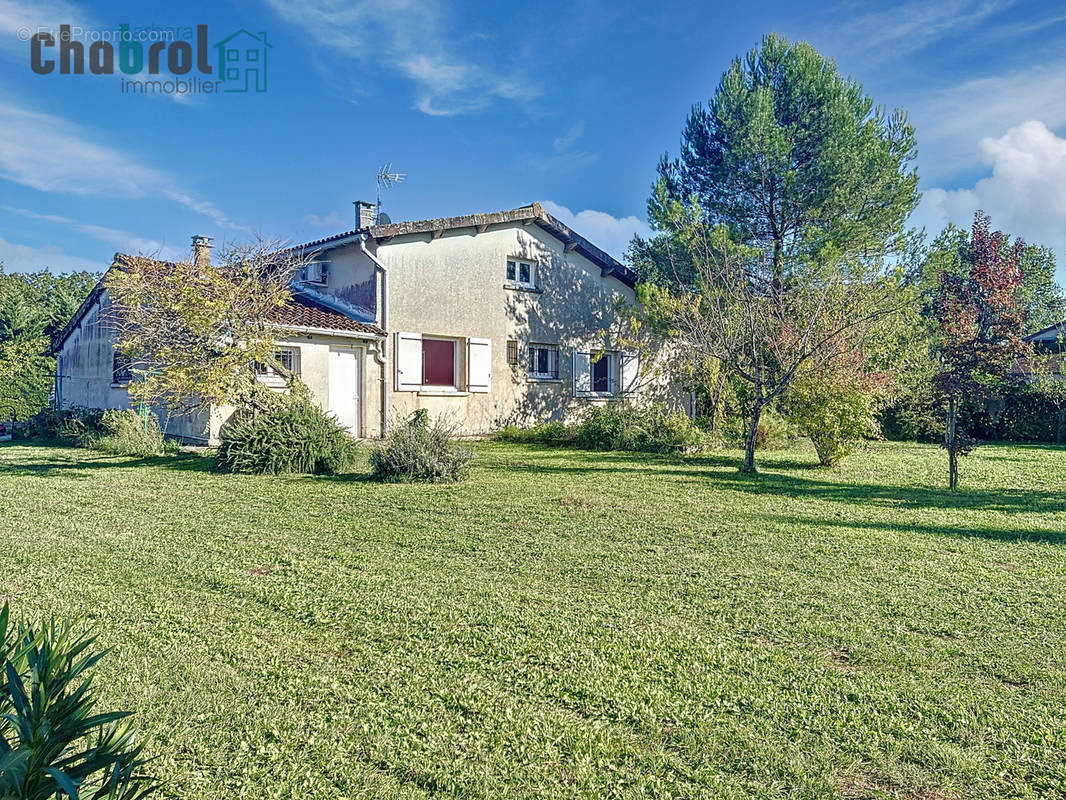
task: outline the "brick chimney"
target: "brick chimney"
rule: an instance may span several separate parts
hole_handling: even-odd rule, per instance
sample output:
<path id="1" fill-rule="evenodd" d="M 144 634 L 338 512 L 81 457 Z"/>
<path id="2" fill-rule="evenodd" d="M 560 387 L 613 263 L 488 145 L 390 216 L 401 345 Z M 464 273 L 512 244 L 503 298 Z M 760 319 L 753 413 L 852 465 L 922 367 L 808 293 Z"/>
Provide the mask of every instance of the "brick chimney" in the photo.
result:
<path id="1" fill-rule="evenodd" d="M 356 223 L 358 228 L 367 228 L 376 224 L 376 209 L 375 204 L 365 201 L 354 201 L 354 205 L 356 210 Z"/>
<path id="2" fill-rule="evenodd" d="M 201 235 L 194 235 L 192 238 L 192 244 L 193 264 L 199 267 L 210 266 L 211 262 L 212 237 Z"/>

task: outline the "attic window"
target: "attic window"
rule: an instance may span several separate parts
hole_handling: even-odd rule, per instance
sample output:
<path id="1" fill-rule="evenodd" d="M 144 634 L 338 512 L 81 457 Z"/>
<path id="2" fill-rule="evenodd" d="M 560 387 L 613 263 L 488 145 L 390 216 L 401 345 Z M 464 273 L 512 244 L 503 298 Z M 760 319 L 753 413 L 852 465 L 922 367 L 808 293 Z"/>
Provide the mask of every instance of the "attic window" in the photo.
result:
<path id="1" fill-rule="evenodd" d="M 308 263 L 301 271 L 301 280 L 306 283 L 321 286 L 325 286 L 328 282 L 330 263 L 327 259 Z"/>
<path id="2" fill-rule="evenodd" d="M 507 259 L 506 275 L 508 284 L 519 287 L 526 288 L 534 288 L 535 284 L 535 271 L 533 262 L 515 259 Z"/>
<path id="3" fill-rule="evenodd" d="M 116 350 L 113 355 L 113 378 L 112 382 L 115 384 L 121 384 L 128 383 L 132 378 L 130 367 L 131 361 L 127 356 Z"/>

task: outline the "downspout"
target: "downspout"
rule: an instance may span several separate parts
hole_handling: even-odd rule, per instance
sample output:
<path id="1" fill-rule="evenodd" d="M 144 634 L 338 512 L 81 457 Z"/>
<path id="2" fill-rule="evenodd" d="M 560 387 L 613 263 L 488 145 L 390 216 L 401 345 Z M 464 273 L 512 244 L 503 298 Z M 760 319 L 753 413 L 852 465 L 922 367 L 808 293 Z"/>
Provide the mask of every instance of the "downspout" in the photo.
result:
<path id="1" fill-rule="evenodd" d="M 381 277 L 380 306 L 380 316 L 381 326 L 385 333 L 385 337 L 380 341 L 374 355 L 376 361 L 381 369 L 381 431 L 383 437 L 387 436 L 389 431 L 389 370 L 387 352 L 387 346 L 389 333 L 388 300 L 388 272 L 386 266 L 365 246 L 369 236 L 362 232 L 359 236 L 359 245 L 362 252 L 371 260 Z"/>

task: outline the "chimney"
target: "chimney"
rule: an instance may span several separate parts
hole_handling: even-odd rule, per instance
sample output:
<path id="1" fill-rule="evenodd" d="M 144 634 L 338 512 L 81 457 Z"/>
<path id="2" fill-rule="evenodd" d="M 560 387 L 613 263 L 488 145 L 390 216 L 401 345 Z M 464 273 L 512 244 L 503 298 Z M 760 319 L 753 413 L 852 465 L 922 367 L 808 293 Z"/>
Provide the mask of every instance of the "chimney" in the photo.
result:
<path id="1" fill-rule="evenodd" d="M 193 262 L 195 266 L 201 267 L 210 266 L 211 262 L 212 237 L 201 235 L 193 235 L 192 241 Z"/>
<path id="2" fill-rule="evenodd" d="M 365 201 L 354 201 L 354 205 L 356 210 L 356 221 L 357 227 L 361 229 L 371 227 L 376 224 L 376 204 Z"/>

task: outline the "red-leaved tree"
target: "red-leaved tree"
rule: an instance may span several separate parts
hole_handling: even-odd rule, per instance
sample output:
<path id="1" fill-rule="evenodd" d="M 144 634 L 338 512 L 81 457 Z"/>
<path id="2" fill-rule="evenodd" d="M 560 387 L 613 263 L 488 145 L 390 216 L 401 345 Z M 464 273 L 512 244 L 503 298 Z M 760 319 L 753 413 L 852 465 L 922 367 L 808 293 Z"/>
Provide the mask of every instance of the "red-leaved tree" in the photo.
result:
<path id="1" fill-rule="evenodd" d="M 1025 313 L 1017 302 L 1016 292 L 1024 277 L 1019 262 L 1026 244 L 1019 238 L 1008 251 L 1004 246 L 1004 235 L 1001 231 L 989 232 L 990 218 L 981 211 L 976 211 L 971 236 L 971 266 L 968 276 L 958 276 L 942 271 L 933 298 L 932 308 L 937 322 L 939 369 L 933 386 L 948 408 L 944 446 L 949 455 L 949 487 L 955 489 L 958 483 L 958 456 L 969 452 L 979 443 L 959 422 L 960 401 L 987 399 L 1006 385 L 1013 364 L 1028 353 L 1028 346 L 1023 340 Z"/>

